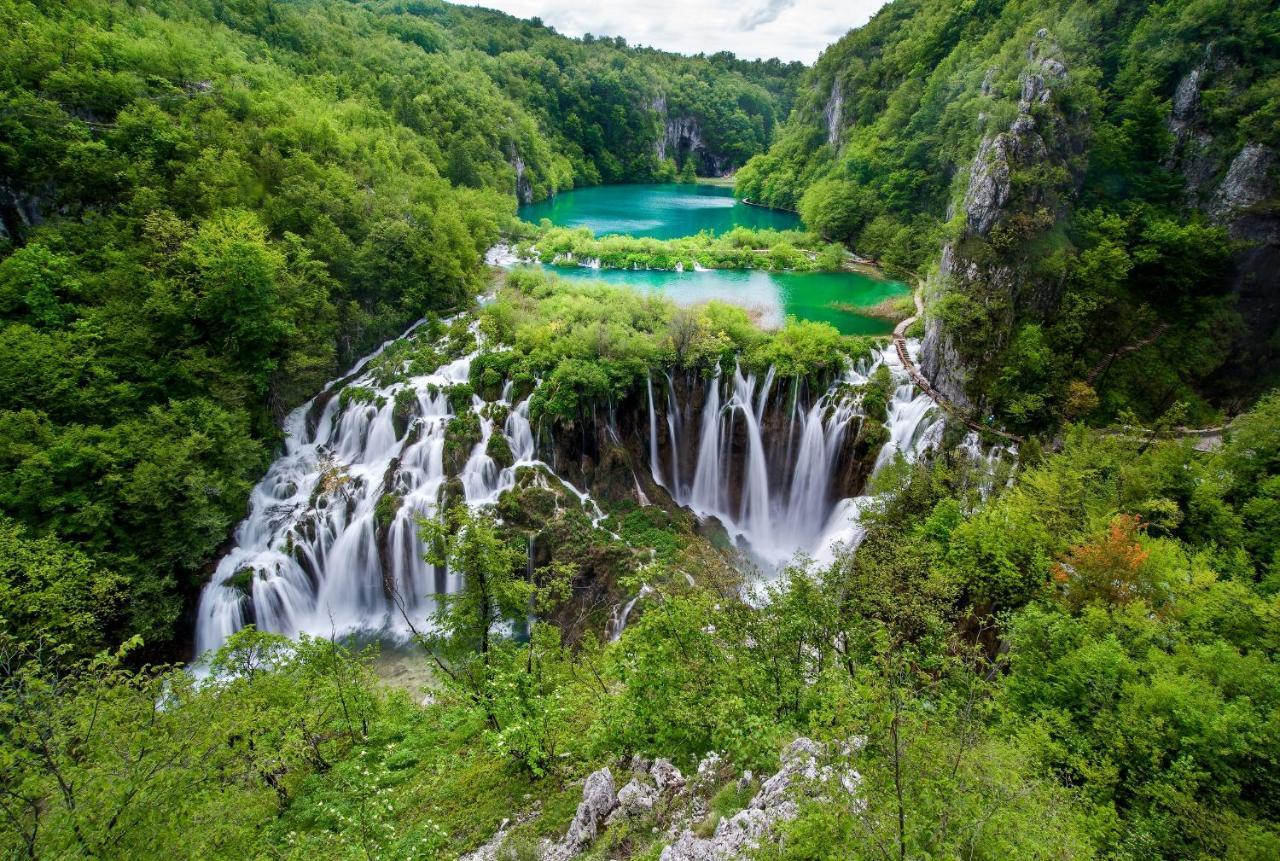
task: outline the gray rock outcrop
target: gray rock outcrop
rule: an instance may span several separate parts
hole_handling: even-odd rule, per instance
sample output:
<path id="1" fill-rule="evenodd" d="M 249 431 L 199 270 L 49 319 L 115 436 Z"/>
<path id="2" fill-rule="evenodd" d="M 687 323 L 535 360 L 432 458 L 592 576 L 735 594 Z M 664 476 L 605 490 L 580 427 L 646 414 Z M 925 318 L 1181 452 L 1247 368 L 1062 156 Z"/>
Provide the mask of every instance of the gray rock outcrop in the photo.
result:
<path id="1" fill-rule="evenodd" d="M 677 791 L 684 787 L 686 781 L 680 770 L 667 759 L 660 758 L 655 760 L 649 772 L 660 792 L 670 790 Z"/>
<path id="2" fill-rule="evenodd" d="M 533 201 L 533 189 L 531 180 L 528 174 L 528 168 L 517 148 L 513 144 L 509 146 L 508 157 L 508 162 L 515 172 L 515 194 L 520 203 L 527 204 Z"/>
<path id="3" fill-rule="evenodd" d="M 563 838 L 555 843 L 545 842 L 542 849 L 542 858 L 546 861 L 567 861 L 577 856 L 594 841 L 605 826 L 607 818 L 619 804 L 612 772 L 606 767 L 590 774 L 584 784 L 583 799 Z"/>
<path id="4" fill-rule="evenodd" d="M 634 818 L 648 814 L 652 810 L 660 795 L 660 791 L 654 785 L 644 782 L 639 778 L 634 778 L 617 793 L 618 805 L 609 818 L 610 823 L 620 818 Z"/>
<path id="5" fill-rule="evenodd" d="M 1220 223 L 1229 223 L 1244 210 L 1255 206 L 1272 197 L 1274 193 L 1269 173 L 1275 161 L 1275 154 L 1267 147 L 1249 143 L 1242 148 L 1233 160 L 1223 180 L 1217 189 L 1210 210 L 1211 216 Z"/>
<path id="6" fill-rule="evenodd" d="M 1052 309 L 1060 284 L 1041 284 L 1025 277 L 1014 261 L 970 255 L 967 240 L 990 237 L 1011 215 L 1032 215 L 1035 220 L 1058 217 L 1082 176 L 1078 156 L 1082 153 L 1085 134 L 1083 117 L 1065 117 L 1055 102 L 1055 91 L 1068 78 L 1069 68 L 1059 57 L 1060 49 L 1043 29 L 1027 48 L 1027 66 L 1019 77 L 1018 112 L 1007 128 L 984 134 L 969 168 L 968 180 L 961 206 L 966 223 L 963 237 L 943 247 L 938 269 L 925 286 L 926 304 L 932 309 L 948 291 L 966 295 L 981 306 L 989 304 L 984 297 L 994 297 L 998 306 L 1034 311 Z M 970 365 L 997 353 L 1009 331 L 1008 321 L 992 321 L 990 339 L 981 345 L 966 344 L 964 351 L 936 314 L 927 314 L 919 369 L 946 399 L 971 412 L 975 407 L 966 391 L 966 382 L 974 375 Z M 1018 171 L 1046 164 L 1061 166 L 1066 180 L 1057 185 L 1015 187 L 1014 179 Z M 999 96 L 994 68 L 986 72 L 980 92 L 993 99 Z"/>
<path id="7" fill-rule="evenodd" d="M 860 777 L 854 771 L 844 771 L 835 782 L 835 773 L 830 766 L 819 766 L 819 760 L 824 754 L 824 747 L 803 736 L 795 740 L 784 750 L 780 769 L 765 781 L 747 808 L 718 823 L 711 837 L 700 838 L 691 830 L 684 830 L 673 843 L 663 850 L 659 861 L 727 861 L 749 857 L 774 831 L 777 825 L 795 818 L 799 810 L 797 797 L 802 794 L 821 794 L 829 792 L 834 783 L 843 792 L 855 794 L 860 784 Z"/>
<path id="8" fill-rule="evenodd" d="M 849 767 L 838 768 L 823 762 L 829 749 L 803 736 L 792 742 L 782 753 L 780 769 L 764 781 L 746 808 L 717 823 L 711 837 L 697 837 L 691 826 L 709 814 L 708 798 L 725 777 L 724 760 L 713 752 L 701 761 L 696 776 L 689 780 L 668 760 L 649 761 L 635 756 L 630 763 L 631 780 L 615 793 L 614 775 L 605 767 L 585 778 L 581 802 L 573 819 L 560 841 L 543 840 L 536 851 L 540 861 L 571 861 L 591 846 L 604 830 L 628 820 L 647 821 L 663 806 L 658 821 L 667 823 L 670 842 L 661 853 L 661 861 L 723 861 L 746 858 L 766 840 L 776 837 L 776 826 L 797 817 L 802 797 L 825 799 L 841 798 L 841 803 L 859 805 L 860 775 Z M 495 861 L 500 855 L 510 821 L 505 819 L 497 833 L 480 848 L 462 857 L 460 861 Z M 835 752 L 846 758 L 864 744 L 859 737 Z M 737 783 L 740 790 L 752 784 L 751 772 L 744 773 Z M 518 821 L 528 821 L 536 812 Z"/>
<path id="9" fill-rule="evenodd" d="M 844 121 L 843 115 L 844 101 L 844 91 L 840 80 L 837 76 L 833 81 L 831 91 L 824 109 L 823 115 L 827 130 L 827 143 L 838 150 L 840 145 Z"/>

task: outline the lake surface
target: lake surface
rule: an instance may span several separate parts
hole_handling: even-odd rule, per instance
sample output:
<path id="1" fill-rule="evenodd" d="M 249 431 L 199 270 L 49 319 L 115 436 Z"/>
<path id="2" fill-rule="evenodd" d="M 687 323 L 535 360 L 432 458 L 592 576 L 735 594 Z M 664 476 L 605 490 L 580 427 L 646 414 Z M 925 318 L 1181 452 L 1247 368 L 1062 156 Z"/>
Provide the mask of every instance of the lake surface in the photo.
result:
<path id="1" fill-rule="evenodd" d="M 788 273 L 753 270 L 686 271 L 594 269 L 574 266 L 555 266 L 556 275 L 571 279 L 599 281 L 663 294 L 680 304 L 694 304 L 715 299 L 745 307 L 765 328 L 781 325 L 787 317 L 831 323 L 843 334 L 886 335 L 892 332 L 893 321 L 858 313 L 858 310 L 910 292 L 904 283 L 861 272 Z M 734 200 L 731 189 L 719 186 L 670 184 L 601 186 L 564 192 L 549 200 L 518 208 L 519 217 L 534 223 L 546 218 L 558 226 L 589 227 L 598 235 L 611 233 L 662 238 L 686 237 L 707 229 L 721 234 L 735 227 L 790 229 L 803 227 L 798 217 L 791 213 L 750 206 Z"/>
<path id="2" fill-rule="evenodd" d="M 907 294 L 903 283 L 854 272 L 789 273 L 754 270 L 720 270 L 689 272 L 658 270 L 618 270 L 557 266 L 550 268 L 559 276 L 567 279 L 595 281 L 662 293 L 679 304 L 696 304 L 711 300 L 720 300 L 745 308 L 763 327 L 772 328 L 781 325 L 787 316 L 830 323 L 843 334 L 870 335 L 891 334 L 894 324 L 891 320 L 861 315 L 847 308 L 872 306 L 886 299 Z"/>
<path id="3" fill-rule="evenodd" d="M 558 226 L 588 227 L 598 234 L 625 234 L 666 239 L 693 235 L 705 230 L 723 233 L 737 226 L 759 229 L 797 229 L 802 226 L 799 217 L 788 212 L 747 205 L 735 200 L 731 188 L 711 185 L 663 184 L 659 185 L 614 185 L 583 188 L 561 193 L 543 201 L 518 208 L 518 217 L 535 224 L 545 217 Z"/>

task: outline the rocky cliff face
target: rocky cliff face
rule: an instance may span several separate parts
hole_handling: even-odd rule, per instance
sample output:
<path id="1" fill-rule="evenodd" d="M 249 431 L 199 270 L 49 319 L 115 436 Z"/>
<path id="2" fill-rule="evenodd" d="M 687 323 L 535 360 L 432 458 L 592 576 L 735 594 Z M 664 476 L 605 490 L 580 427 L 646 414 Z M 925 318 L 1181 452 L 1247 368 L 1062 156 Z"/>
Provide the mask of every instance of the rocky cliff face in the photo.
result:
<path id="1" fill-rule="evenodd" d="M 1280 160 L 1273 148 L 1248 139 L 1236 147 L 1222 145 L 1218 139 L 1231 130 L 1213 129 L 1202 96 L 1207 88 L 1231 89 L 1237 66 L 1210 43 L 1201 62 L 1180 78 L 1173 95 L 1167 124 L 1172 140 L 1165 166 L 1181 175 L 1188 204 L 1203 211 L 1210 220 L 1222 226 L 1241 244 L 1235 255 L 1236 268 L 1231 286 L 1247 330 L 1236 348 L 1237 360 L 1223 372 L 1224 380 L 1265 357 L 1266 348 L 1280 324 L 1280 282 L 1275 275 L 1280 267 Z"/>
<path id="2" fill-rule="evenodd" d="M 827 143 L 831 146 L 838 149 L 841 143 L 842 131 L 845 123 L 844 114 L 844 93 L 842 84 L 839 77 L 833 80 L 832 88 L 823 113 L 824 120 L 827 131 Z"/>
<path id="3" fill-rule="evenodd" d="M 687 158 L 696 158 L 701 175 L 722 176 L 730 172 L 734 166 L 729 158 L 709 145 L 698 118 L 691 115 L 671 115 L 668 111 L 668 104 L 664 95 L 651 102 L 650 107 L 658 116 L 661 130 L 655 141 L 655 154 L 660 162 L 672 158 L 682 165 Z"/>
<path id="4" fill-rule="evenodd" d="M 515 173 L 515 195 L 520 203 L 527 204 L 533 202 L 533 188 L 527 165 L 516 147 L 513 143 L 508 150 L 508 161 Z"/>
<path id="5" fill-rule="evenodd" d="M 590 419 L 559 426 L 543 436 L 543 443 L 551 448 L 549 460 L 559 475 L 597 498 L 612 501 L 651 501 L 671 505 L 669 493 L 653 482 L 649 456 L 648 400 L 643 390 Z M 673 371 L 669 379 L 657 375 L 653 384 L 656 394 L 654 404 L 658 467 L 665 477 L 677 467 L 685 484 L 692 484 L 706 417 L 704 409 L 711 381 L 694 372 Z M 771 486 L 785 486 L 790 482 L 795 450 L 801 433 L 797 420 L 821 394 L 801 386 L 797 392 L 789 381 L 775 385 L 761 408 L 760 433 L 768 457 L 767 473 Z M 830 496 L 836 500 L 862 493 L 881 442 L 873 433 L 878 424 L 857 418 L 831 465 Z M 733 465 L 747 462 L 750 448 L 745 423 L 735 423 L 724 441 L 723 459 Z M 728 469 L 726 494 L 733 508 L 741 508 L 746 476 L 743 469 Z M 673 418 L 679 434 L 668 433 Z"/>
<path id="6" fill-rule="evenodd" d="M 627 783 L 618 791 L 613 770 L 607 766 L 585 777 L 581 802 L 562 837 L 544 840 L 524 851 L 539 861 L 570 861 L 588 853 L 596 842 L 612 829 L 656 835 L 655 846 L 662 846 L 660 861 L 732 861 L 754 857 L 763 846 L 777 846 L 780 827 L 798 817 L 803 803 L 827 803 L 843 808 L 865 809 L 861 774 L 853 767 L 866 742 L 859 736 L 842 745 L 823 745 L 801 736 L 782 751 L 779 770 L 758 784 L 750 771 L 739 775 L 716 753 L 708 754 L 688 778 L 667 759 L 649 760 L 639 756 L 615 765 Z M 758 789 L 744 809 L 717 821 L 709 834 L 704 827 L 710 813 L 710 800 L 717 790 L 734 782 L 740 791 L 758 785 Z M 505 856 L 508 818 L 491 840 L 460 861 L 494 861 Z M 530 820 L 532 814 L 514 818 L 517 824 Z"/>
<path id="7" fill-rule="evenodd" d="M 961 205 L 965 224 L 960 236 L 943 246 L 937 271 L 926 284 L 926 301 L 929 307 L 920 367 L 939 391 L 963 408 L 981 407 L 970 390 L 975 368 L 1000 351 L 1009 337 L 1015 318 L 1028 311 L 1046 312 L 1056 302 L 1058 285 L 1032 277 L 1017 258 L 1017 249 L 1062 216 L 1083 175 L 1079 159 L 1088 136 L 1087 118 L 1067 113 L 1058 106 L 1054 89 L 1067 80 L 1068 68 L 1060 58 L 1061 50 L 1043 28 L 1027 48 L 1025 67 L 1019 77 L 1020 89 L 1016 116 L 1008 127 L 985 134 L 968 169 L 968 182 Z M 948 292 L 957 292 L 997 314 L 999 319 L 989 321 L 983 343 L 961 343 L 936 312 L 939 300 Z M 1059 178 L 1051 183 L 1018 181 L 1020 171 Z M 981 90 L 986 99 L 998 98 L 991 84 L 998 70 L 989 70 Z M 1005 251 L 992 253 L 993 246 Z"/>
<path id="8" fill-rule="evenodd" d="M 42 209 L 46 202 L 39 195 L 16 192 L 8 180 L 0 180 L 0 240 L 20 243 L 23 232 L 28 228 L 39 225 L 43 220 Z"/>

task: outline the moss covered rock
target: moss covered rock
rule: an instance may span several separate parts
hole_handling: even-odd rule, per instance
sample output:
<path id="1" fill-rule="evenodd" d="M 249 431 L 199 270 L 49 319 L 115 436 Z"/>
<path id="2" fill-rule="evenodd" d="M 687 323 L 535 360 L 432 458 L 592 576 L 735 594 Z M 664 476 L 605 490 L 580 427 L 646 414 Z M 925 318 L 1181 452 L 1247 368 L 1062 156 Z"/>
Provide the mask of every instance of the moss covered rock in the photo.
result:
<path id="1" fill-rule="evenodd" d="M 468 410 L 453 417 L 446 427 L 443 457 L 446 474 L 455 476 L 459 474 L 469 458 L 472 451 L 482 438 L 480 418 L 476 413 Z"/>
<path id="2" fill-rule="evenodd" d="M 486 448 L 486 452 L 499 468 L 506 468 L 514 465 L 514 457 L 506 437 L 501 433 L 495 430 L 489 438 Z"/>

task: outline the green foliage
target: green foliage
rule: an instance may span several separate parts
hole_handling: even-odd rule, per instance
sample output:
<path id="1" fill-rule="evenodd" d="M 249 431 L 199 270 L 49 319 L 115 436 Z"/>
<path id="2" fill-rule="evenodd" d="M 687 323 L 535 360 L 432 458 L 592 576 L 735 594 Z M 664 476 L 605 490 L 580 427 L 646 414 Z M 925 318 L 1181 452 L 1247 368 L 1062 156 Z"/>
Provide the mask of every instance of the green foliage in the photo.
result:
<path id="1" fill-rule="evenodd" d="M 947 277 L 938 277 L 934 308 L 967 368 L 969 399 L 1015 428 L 1042 430 L 1056 425 L 1077 402 L 1069 397 L 1069 384 L 1089 382 L 1100 398 L 1086 418 L 1106 422 L 1128 409 L 1151 422 L 1175 400 L 1188 404 L 1192 423 L 1213 424 L 1218 417 L 1211 402 L 1254 397 L 1268 381 L 1223 368 L 1233 353 L 1272 358 L 1271 332 L 1244 326 L 1226 290 L 1239 279 L 1232 262 L 1246 260 L 1207 215 L 1232 160 L 1246 145 L 1280 146 L 1274 79 L 1280 68 L 1273 4 L 1252 0 L 1229 7 L 1215 0 L 1183 0 L 1155 5 L 1074 0 L 958 4 L 928 0 L 897 0 L 825 50 L 797 92 L 796 106 L 768 152 L 755 157 L 737 173 L 736 194 L 769 205 L 798 209 L 809 228 L 901 271 L 929 273 L 950 244 Z M 1008 180 L 995 203 L 997 224 L 981 235 L 970 224 L 970 176 L 981 169 L 978 154 Z M 1009 136 L 1030 75 L 1044 83 L 1041 102 L 1025 107 L 1023 138 Z M 1003 164 L 995 164 L 992 143 L 1000 136 L 1024 145 Z M 1180 85 L 1194 73 L 1192 104 L 1173 117 Z M 1041 66 L 1046 57 L 1066 69 L 1061 79 Z M 1160 336 L 1140 350 L 1124 350 L 1157 331 Z M 1245 287 L 1245 318 L 1257 313 Z"/>
<path id="2" fill-rule="evenodd" d="M 5 674 L 0 702 L 0 773 L 10 817 L 0 835 L 6 853 L 33 856 L 161 857 L 216 852 L 230 840 L 248 849 L 264 836 L 258 830 L 273 821 L 304 788 L 309 777 L 324 772 L 368 738 L 370 724 L 384 708 L 385 698 L 371 683 L 367 656 L 356 656 L 331 642 L 303 639 L 293 642 L 247 629 L 233 636 L 210 661 L 217 678 L 200 686 L 182 669 L 126 670 L 121 663 L 122 654 L 105 653 L 71 671 L 51 664 L 41 652 L 17 652 L 6 642 L 6 662 L 23 655 L 29 659 L 15 672 Z M 193 817 L 207 827 L 192 828 Z"/>
<path id="3" fill-rule="evenodd" d="M 401 497 L 393 493 L 383 493 L 375 505 L 375 519 L 380 527 L 387 528 L 392 524 L 402 504 Z"/>
<path id="4" fill-rule="evenodd" d="M 771 769 L 782 744 L 803 733 L 826 744 L 822 767 L 858 774 L 856 789 L 804 787 L 795 818 L 762 857 L 1273 858 L 1279 851 L 1280 400 L 1273 395 L 1230 427 L 1220 451 L 1067 428 L 1056 451 L 1029 440 L 1012 486 L 945 452 L 928 465 L 898 462 L 876 476 L 859 547 L 818 568 L 800 561 L 750 603 L 685 511 L 619 505 L 600 531 L 540 469 L 522 468 L 496 514 L 452 507 L 423 530 L 429 558 L 460 577 L 461 589 L 438 598 L 426 644 L 437 672 L 428 702 L 389 692 L 373 678 L 373 657 L 330 641 L 240 632 L 206 662 L 208 677 L 142 663 L 136 634 L 162 644 L 265 465 L 278 419 L 352 358 L 429 311 L 465 304 L 484 279 L 479 255 L 509 219 L 518 156 L 531 198 L 582 182 L 676 176 L 653 156 L 653 97 L 665 95 L 670 116 L 696 116 L 712 150 L 738 163 L 771 141 L 779 108 L 797 99 L 797 116 L 772 148 L 739 171 L 739 193 L 800 210 L 812 228 L 899 266 L 919 268 L 959 226 L 940 224 L 985 129 L 1009 125 L 1031 36 L 1046 26 L 1071 68 L 1047 110 L 1093 117 L 1095 133 L 1068 166 L 1081 176 L 1077 208 L 1060 208 L 1073 181 L 1060 164 L 1013 171 L 1014 208 L 988 238 L 960 237 L 968 259 L 1055 289 L 1034 302 L 977 289 L 953 291 L 932 309 L 964 350 L 983 345 L 977 383 L 1004 419 L 1035 430 L 1059 416 L 1213 416 L 1187 383 L 1218 364 L 1233 319 L 1220 294 L 1229 250 L 1222 231 L 1188 212 L 1167 168 L 1167 102 L 1178 80 L 1215 45 L 1201 101 L 1223 148 L 1276 137 L 1274 12 L 1263 3 L 896 3 L 828 51 L 794 94 L 795 68 L 718 56 L 681 59 L 603 39 L 564 40 L 538 23 L 437 3 L 150 4 L 146 8 L 92 0 L 71 7 L 1 3 L 0 163 L 5 180 L 0 296 L 0 854 L 16 857 L 454 857 L 484 842 L 512 814 L 510 852 L 562 833 L 581 795 L 581 775 L 638 752 L 692 763 L 715 749 L 736 768 Z M 533 396 L 532 416 L 565 426 L 642 391 L 658 368 L 707 377 L 731 364 L 826 382 L 860 346 L 815 323 L 761 333 L 741 309 L 715 303 L 690 309 L 634 293 L 514 271 L 478 319 L 491 346 L 473 361 L 470 383 L 451 388 L 445 459 L 454 475 L 483 436 L 472 398 L 492 399 L 507 379 Z M 744 233 L 652 246 L 547 232 L 543 240 L 690 265 L 706 254 L 788 269 L 843 260 L 809 234 Z M 434 316 L 369 366 L 382 386 L 477 349 L 466 315 L 447 325 Z M 656 821 L 609 826 L 596 854 L 656 858 L 664 839 Z M 865 385 L 857 446 L 875 448 L 893 385 L 884 367 Z M 594 637 L 608 602 L 649 586 L 618 643 Z M 704 830 L 745 804 L 751 790 L 714 790 Z M 591 622 L 562 618 L 573 592 L 597 603 Z M 340 404 L 385 406 L 371 388 L 345 386 Z M 403 389 L 394 399 L 397 428 L 407 427 L 414 405 Z M 531 535 L 553 558 L 528 577 Z M 400 503 L 388 492 L 373 513 L 387 527 Z M 495 434 L 487 452 L 502 465 L 512 456 Z M 1167 322 L 1153 346 L 1119 351 Z M 819 120 L 837 88 L 836 129 Z M 25 225 L 21 206 L 44 211 L 44 225 Z M 246 569 L 229 581 L 250 592 L 257 576 Z"/>
<path id="5" fill-rule="evenodd" d="M 888 405 L 894 393 L 894 386 L 892 374 L 888 367 L 881 364 L 872 374 L 864 386 L 862 396 L 862 404 L 864 412 L 869 419 L 882 423 L 887 419 Z"/>
<path id="6" fill-rule="evenodd" d="M 514 457 L 507 439 L 499 429 L 490 435 L 486 448 L 486 454 L 493 459 L 498 468 L 506 468 L 514 465 Z"/>
<path id="7" fill-rule="evenodd" d="M 363 386 L 347 385 L 339 393 L 339 405 L 345 410 L 353 404 L 367 404 L 381 407 L 379 400 L 383 398 L 372 388 Z"/>
<path id="8" fill-rule="evenodd" d="M 44 646 L 54 653 L 72 660 L 88 656 L 106 645 L 104 633 L 116 628 L 123 610 L 122 599 L 126 583 L 120 575 L 100 568 L 86 555 L 50 536 L 31 538 L 18 524 L 0 519 L 0 622 L 13 645 L 26 650 Z"/>
<path id="9" fill-rule="evenodd" d="M 468 460 L 475 446 L 482 441 L 482 429 L 479 415 L 469 408 L 454 415 L 446 426 L 444 448 L 444 460 L 448 474 L 457 475 Z"/>
<path id="10" fill-rule="evenodd" d="M 459 413 L 471 410 L 475 393 L 473 387 L 468 383 L 459 383 L 446 388 L 445 393 L 450 407 L 455 413 Z"/>
<path id="11" fill-rule="evenodd" d="M 599 284 L 560 280 L 545 272 L 520 268 L 509 273 L 498 297 L 481 311 L 481 327 L 490 338 L 512 349 L 479 357 L 480 369 L 473 368 L 473 378 L 492 388 L 497 385 L 499 367 L 516 383 L 541 379 L 529 402 L 532 420 L 572 421 L 588 415 L 594 407 L 617 401 L 641 389 L 654 368 L 672 365 L 710 375 L 717 364 L 727 366 L 736 360 L 761 373 L 773 364 L 779 375 L 825 382 L 842 370 L 847 357 L 861 346 L 856 340 L 843 338 L 833 327 L 821 323 L 790 321 L 776 333 L 762 333 L 740 307 L 713 302 L 693 308 L 678 308 L 666 299 Z"/>
<path id="12" fill-rule="evenodd" d="M 557 752 L 557 742 L 569 711 L 558 690 L 572 671 L 557 628 L 535 622 L 528 643 L 518 648 L 505 632 L 558 594 L 562 587 L 555 573 L 539 587 L 524 578 L 524 552 L 501 535 L 491 515 L 456 506 L 437 521 L 420 522 L 429 562 L 446 565 L 462 578 L 462 588 L 456 593 L 437 595 L 431 633 L 421 638 L 423 645 L 432 651 L 449 684 L 482 712 L 489 727 L 488 737 L 494 750 L 535 775 L 541 775 Z"/>
<path id="13" fill-rule="evenodd" d="M 1279 756 L 1276 600 L 1272 564 L 1241 527 L 1269 495 L 1280 466 L 1272 398 L 1239 422 L 1222 450 L 1205 455 L 1178 441 L 1140 441 L 1070 430 L 1061 449 L 1023 464 L 1011 487 L 984 496 L 967 456 L 885 470 L 889 488 L 862 511 L 863 543 L 820 569 L 797 564 L 749 604 L 735 586 L 687 584 L 684 572 L 714 585 L 691 531 L 651 506 L 617 511 L 608 523 L 630 543 L 660 551 L 626 583 L 650 585 L 618 642 L 602 645 L 588 633 L 571 646 L 550 622 L 583 569 L 557 561 L 526 579 L 526 551 L 487 514 L 458 507 L 423 530 L 430 557 L 463 575 L 461 591 L 440 598 L 427 640 L 437 671 L 427 705 L 384 692 L 371 678 L 369 659 L 324 640 L 286 641 L 246 629 L 211 659 L 212 679 L 199 686 L 184 672 L 126 670 L 109 654 L 68 669 L 73 652 L 9 647 L 0 706 L 0 776 L 13 817 L 0 839 L 9 853 L 88 854 L 109 842 L 138 858 L 199 851 L 354 858 L 389 853 L 449 858 L 487 841 L 503 818 L 540 806 L 541 816 L 509 826 L 510 851 L 562 833 L 582 794 L 577 777 L 635 753 L 670 756 L 687 768 L 714 749 L 728 763 L 705 788 L 711 809 L 702 830 L 742 808 L 757 788 L 738 789 L 731 773 L 772 770 L 780 747 L 802 733 L 824 744 L 816 783 L 797 790 L 798 816 L 758 850 L 766 859 L 873 855 L 1065 858 L 1270 857 L 1277 845 L 1280 801 L 1269 765 Z M 90 569 L 15 531 L 6 545 L 63 602 Z M 499 509 L 504 522 L 518 526 L 576 517 L 526 470 Z M 610 825 L 591 847 L 596 854 L 660 853 L 654 818 Z M 58 774 L 70 778 L 73 806 L 59 787 Z M 852 796 L 837 778 L 857 773 Z M 1256 519 L 1267 541 L 1273 521 Z"/>
<path id="14" fill-rule="evenodd" d="M 696 266 L 712 269 L 762 269 L 774 271 L 840 271 L 846 266 L 846 255 L 841 247 L 807 231 L 735 228 L 718 235 L 707 231 L 688 237 L 669 239 L 612 234 L 597 237 L 587 228 L 555 227 L 545 224 L 514 246 L 521 259 L 555 265 L 591 262 L 607 269 L 691 269 Z"/>
<path id="15" fill-rule="evenodd" d="M 734 165 L 766 147 L 801 66 L 717 57 L 683 58 L 605 41 L 572 41 L 537 23 L 438 2 L 352 4 L 331 0 L 287 4 L 158 2 L 142 7 L 117 0 L 51 6 L 8 0 L 0 4 L 0 173 L 5 177 L 0 206 L 0 459 L 0 511 L 38 535 L 55 534 L 126 579 L 127 610 L 109 639 L 140 632 L 161 649 L 211 555 L 239 516 L 285 415 L 363 354 L 426 314 L 467 305 L 489 276 L 481 255 L 511 220 L 517 194 L 534 200 L 576 184 L 649 179 L 660 169 L 652 146 L 661 123 L 651 106 L 665 93 L 669 110 L 696 120 L 712 155 Z M 370 367 L 382 385 L 475 349 L 465 326 L 441 332 L 404 367 L 393 349 Z"/>
<path id="16" fill-rule="evenodd" d="M 688 766 L 706 751 L 727 750 L 735 761 L 760 765 L 772 761 L 780 739 L 778 725 L 767 717 L 771 686 L 762 666 L 735 660 L 747 647 L 743 625 L 731 618 L 737 611 L 717 603 L 711 594 L 666 597 L 655 607 L 648 607 L 635 626 L 629 626 L 622 639 L 625 644 L 610 672 L 624 685 L 623 692 L 608 714 L 608 746 L 670 756 Z"/>
<path id="17" fill-rule="evenodd" d="M 866 194 L 856 183 L 834 179 L 826 179 L 809 187 L 799 202 L 799 210 L 806 225 L 826 237 L 840 241 L 850 241 L 859 234 L 867 219 L 867 207 L 862 198 Z"/>

